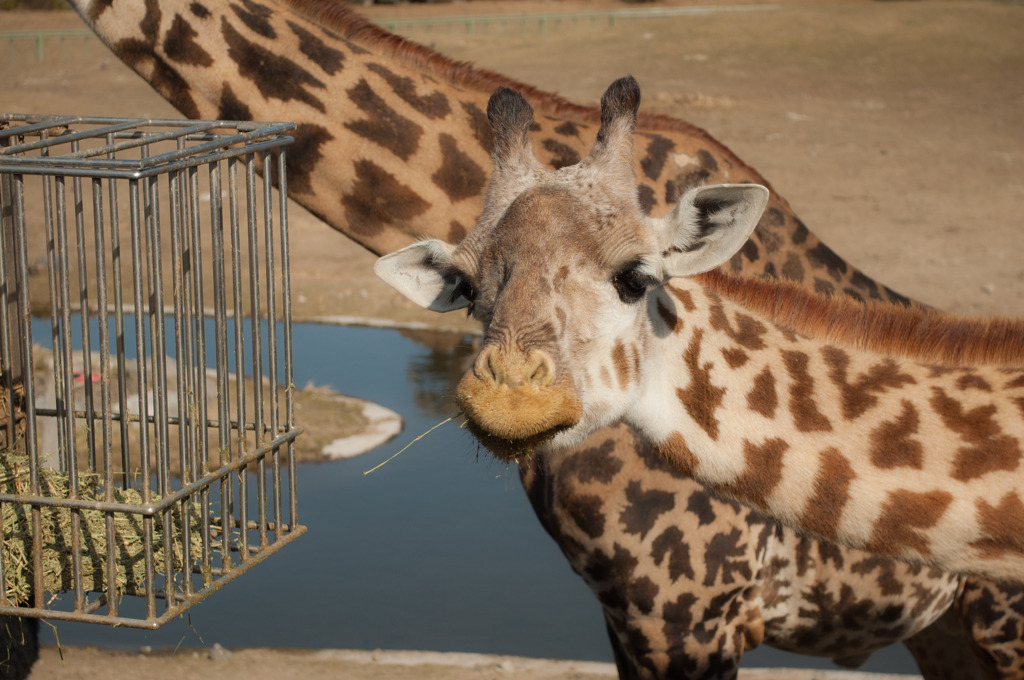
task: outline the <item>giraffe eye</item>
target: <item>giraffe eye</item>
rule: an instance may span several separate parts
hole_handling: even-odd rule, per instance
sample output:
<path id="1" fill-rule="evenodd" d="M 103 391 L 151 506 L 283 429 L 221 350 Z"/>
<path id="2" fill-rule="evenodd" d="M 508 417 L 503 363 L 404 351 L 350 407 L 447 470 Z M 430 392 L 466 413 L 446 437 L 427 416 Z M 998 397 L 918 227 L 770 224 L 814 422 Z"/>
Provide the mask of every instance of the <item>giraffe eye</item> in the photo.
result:
<path id="1" fill-rule="evenodd" d="M 452 294 L 452 299 L 453 301 L 459 297 L 463 297 L 470 301 L 471 303 L 475 301 L 476 295 L 476 290 L 468 280 L 460 275 Z"/>
<path id="2" fill-rule="evenodd" d="M 477 293 L 474 287 L 464 275 L 457 272 L 453 274 L 456 280 L 455 285 L 450 298 L 450 302 L 453 303 L 461 297 L 466 299 L 469 303 L 467 307 L 467 316 L 471 315 L 474 309 Z"/>
<path id="3" fill-rule="evenodd" d="M 639 262 L 632 262 L 613 276 L 612 283 L 621 301 L 626 304 L 632 304 L 641 300 L 646 294 L 649 289 L 655 287 L 659 283 L 656 278 L 641 270 Z"/>

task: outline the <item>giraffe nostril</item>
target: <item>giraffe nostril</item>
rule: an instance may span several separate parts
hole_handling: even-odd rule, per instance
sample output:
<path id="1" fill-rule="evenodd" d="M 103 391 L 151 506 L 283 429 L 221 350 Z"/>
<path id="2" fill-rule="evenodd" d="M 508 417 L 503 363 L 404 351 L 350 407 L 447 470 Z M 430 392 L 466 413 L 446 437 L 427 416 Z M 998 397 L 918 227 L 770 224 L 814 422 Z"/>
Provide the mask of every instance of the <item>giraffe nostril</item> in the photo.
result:
<path id="1" fill-rule="evenodd" d="M 496 349 L 492 346 L 487 346 L 481 352 L 474 365 L 474 371 L 479 379 L 495 384 L 501 384 L 503 375 Z"/>
<path id="2" fill-rule="evenodd" d="M 537 350 L 533 350 L 529 356 L 524 373 L 528 376 L 526 383 L 538 386 L 542 386 L 550 384 L 553 380 L 555 372 L 553 360 L 547 353 Z"/>

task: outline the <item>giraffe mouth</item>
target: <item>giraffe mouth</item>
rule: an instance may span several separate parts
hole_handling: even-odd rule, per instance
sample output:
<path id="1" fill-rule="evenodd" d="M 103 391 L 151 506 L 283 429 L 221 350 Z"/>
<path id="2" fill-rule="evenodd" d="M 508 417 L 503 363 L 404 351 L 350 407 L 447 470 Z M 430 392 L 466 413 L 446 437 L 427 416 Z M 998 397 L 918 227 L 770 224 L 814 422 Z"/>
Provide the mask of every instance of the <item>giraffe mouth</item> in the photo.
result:
<path id="1" fill-rule="evenodd" d="M 471 370 L 461 381 L 457 390 L 457 403 L 467 418 L 467 427 L 480 443 L 502 461 L 511 462 L 522 460 L 538 447 L 548 443 L 560 433 L 577 425 L 583 414 L 582 405 L 571 389 L 560 385 L 510 387 L 478 378 Z"/>
<path id="2" fill-rule="evenodd" d="M 488 433 L 473 421 L 467 418 L 466 427 L 479 443 L 500 461 L 508 463 L 517 463 L 529 459 L 538 448 L 551 441 L 557 435 L 571 426 L 558 426 L 534 435 L 518 439 L 510 439 Z"/>

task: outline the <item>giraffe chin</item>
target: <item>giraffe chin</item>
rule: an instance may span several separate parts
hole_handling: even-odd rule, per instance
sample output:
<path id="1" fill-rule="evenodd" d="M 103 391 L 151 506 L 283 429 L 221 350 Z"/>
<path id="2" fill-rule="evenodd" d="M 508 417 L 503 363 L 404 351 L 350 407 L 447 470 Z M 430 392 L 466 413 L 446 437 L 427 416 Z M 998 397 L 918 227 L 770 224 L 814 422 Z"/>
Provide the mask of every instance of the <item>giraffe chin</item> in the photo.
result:
<path id="1" fill-rule="evenodd" d="M 467 419 L 466 426 L 475 439 L 497 459 L 506 463 L 517 463 L 529 459 L 538 448 L 549 442 L 566 427 L 554 428 L 534 436 L 514 440 L 492 435 L 483 430 L 472 421 Z"/>
<path id="2" fill-rule="evenodd" d="M 460 383 L 457 392 L 457 403 L 467 418 L 467 427 L 482 445 L 503 461 L 512 462 L 524 459 L 537 447 L 550 441 L 559 433 L 576 425 L 582 417 L 582 405 L 571 390 L 559 385 L 510 387 L 479 379 L 473 372 L 468 372 Z"/>

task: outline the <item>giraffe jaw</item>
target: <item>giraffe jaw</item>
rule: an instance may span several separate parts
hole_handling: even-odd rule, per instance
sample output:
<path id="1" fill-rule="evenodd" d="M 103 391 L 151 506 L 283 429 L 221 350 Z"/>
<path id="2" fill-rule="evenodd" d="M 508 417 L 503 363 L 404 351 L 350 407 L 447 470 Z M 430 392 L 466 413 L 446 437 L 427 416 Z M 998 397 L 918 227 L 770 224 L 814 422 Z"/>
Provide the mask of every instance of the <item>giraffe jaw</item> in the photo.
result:
<path id="1" fill-rule="evenodd" d="M 457 402 L 467 418 L 467 427 L 477 440 L 500 460 L 507 462 L 516 462 L 529 456 L 537 447 L 548 443 L 559 434 L 576 426 L 582 420 L 583 406 L 572 390 L 557 384 L 540 387 L 529 385 L 511 387 L 480 379 L 470 370 L 460 383 L 457 392 Z"/>
<path id="2" fill-rule="evenodd" d="M 497 459 L 506 463 L 517 463 L 529 459 L 538 448 L 547 444 L 566 428 L 560 427 L 551 429 L 533 436 L 517 439 L 508 439 L 488 433 L 471 420 L 467 419 L 466 426 L 475 439 Z"/>

